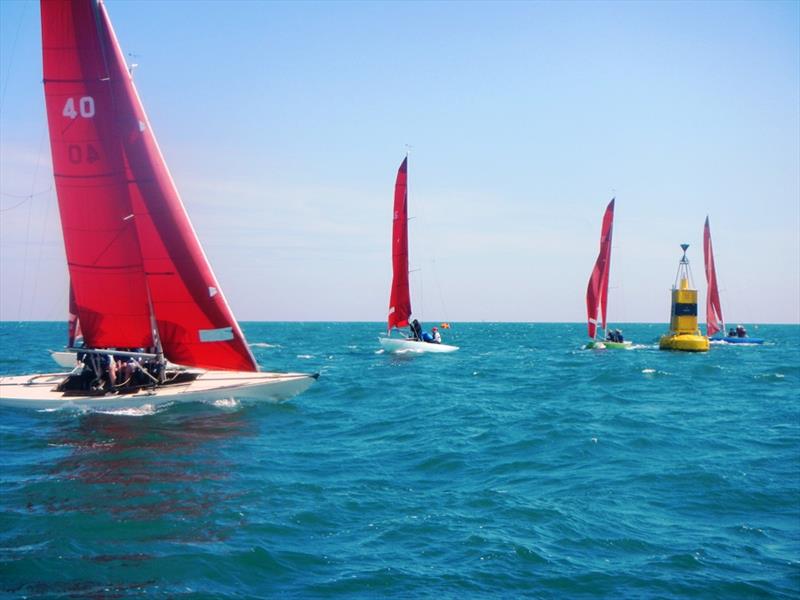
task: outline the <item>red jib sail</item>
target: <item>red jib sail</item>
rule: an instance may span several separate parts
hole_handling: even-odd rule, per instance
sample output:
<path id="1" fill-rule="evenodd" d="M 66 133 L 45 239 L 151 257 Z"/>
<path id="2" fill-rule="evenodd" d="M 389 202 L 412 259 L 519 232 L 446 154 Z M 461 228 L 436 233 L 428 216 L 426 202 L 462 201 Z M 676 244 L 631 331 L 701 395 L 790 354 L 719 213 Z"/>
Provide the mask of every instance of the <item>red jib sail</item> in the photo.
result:
<path id="1" fill-rule="evenodd" d="M 724 321 L 722 313 L 715 267 L 709 221 L 708 216 L 705 221 L 703 242 L 704 252 L 705 269 L 707 284 L 707 303 L 706 308 L 707 330 L 707 336 L 712 336 L 719 331 L 724 329 Z"/>
<path id="2" fill-rule="evenodd" d="M 603 218 L 600 241 L 600 250 L 588 283 L 587 289 L 586 300 L 588 323 L 588 333 L 590 338 L 595 338 L 598 322 L 605 330 L 607 323 L 607 302 L 611 255 L 614 207 L 615 201 L 613 198 L 607 207 Z M 597 321 L 600 315 L 602 321 Z"/>
<path id="3" fill-rule="evenodd" d="M 68 328 L 68 336 L 67 347 L 74 347 L 76 340 L 83 337 L 77 312 L 77 305 L 72 284 L 70 282 L 69 297 Z"/>
<path id="4" fill-rule="evenodd" d="M 409 287 L 408 248 L 407 179 L 407 156 L 399 167 L 396 181 L 393 212 L 392 251 L 393 276 L 390 296 L 388 322 L 388 331 L 395 327 L 404 327 L 409 325 L 408 320 L 411 314 L 411 307 Z"/>
<path id="5" fill-rule="evenodd" d="M 70 273 L 86 345 L 94 347 L 153 347 L 153 321 L 166 357 L 176 363 L 207 368 L 253 371 L 258 368 L 204 255 L 158 147 L 116 39 L 103 3 L 99 0 L 41 0 L 45 92 L 58 197 Z"/>

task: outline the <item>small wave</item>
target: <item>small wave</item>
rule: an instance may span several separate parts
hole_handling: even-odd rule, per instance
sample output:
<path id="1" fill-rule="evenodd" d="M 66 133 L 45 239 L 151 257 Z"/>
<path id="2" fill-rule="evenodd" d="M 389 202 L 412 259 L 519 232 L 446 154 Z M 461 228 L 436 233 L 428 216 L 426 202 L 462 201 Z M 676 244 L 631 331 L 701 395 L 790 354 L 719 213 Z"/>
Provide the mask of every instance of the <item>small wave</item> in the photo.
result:
<path id="1" fill-rule="evenodd" d="M 315 357 L 313 355 L 305 354 L 300 354 L 302 355 L 297 355 L 297 358 L 304 359 L 311 359 Z"/>
<path id="2" fill-rule="evenodd" d="M 240 406 L 240 402 L 233 398 L 228 398 L 226 399 L 220 399 L 210 402 L 210 404 L 216 407 L 229 409 L 233 408 L 237 408 Z"/>
<path id="3" fill-rule="evenodd" d="M 781 373 L 765 373 L 759 374 L 754 376 L 754 379 L 759 380 L 781 380 L 785 378 L 785 375 Z"/>
<path id="4" fill-rule="evenodd" d="M 264 342 L 257 342 L 253 343 L 248 344 L 250 347 L 267 348 L 281 348 L 282 346 L 278 344 L 271 344 Z"/>
<path id="5" fill-rule="evenodd" d="M 81 450 L 110 448 L 114 447 L 115 443 L 112 439 L 111 441 L 104 441 L 80 443 L 72 442 L 59 443 L 53 442 L 47 444 L 48 447 L 62 448 L 80 448 Z"/>
<path id="6" fill-rule="evenodd" d="M 647 376 L 653 377 L 654 376 L 667 376 L 672 375 L 668 372 L 659 370 L 651 368 L 642 369 L 641 373 Z"/>
<path id="7" fill-rule="evenodd" d="M 108 409 L 104 410 L 96 409 L 92 409 L 92 412 L 103 414 L 121 416 L 134 416 L 136 417 L 153 415 L 157 412 L 154 404 L 149 403 L 138 407 L 133 407 L 114 409 Z"/>
<path id="8" fill-rule="evenodd" d="M 75 412 L 81 412 L 81 409 L 74 405 L 67 404 L 57 407 L 51 407 L 47 408 L 37 409 L 36 412 L 41 413 L 51 413 L 64 411 Z"/>

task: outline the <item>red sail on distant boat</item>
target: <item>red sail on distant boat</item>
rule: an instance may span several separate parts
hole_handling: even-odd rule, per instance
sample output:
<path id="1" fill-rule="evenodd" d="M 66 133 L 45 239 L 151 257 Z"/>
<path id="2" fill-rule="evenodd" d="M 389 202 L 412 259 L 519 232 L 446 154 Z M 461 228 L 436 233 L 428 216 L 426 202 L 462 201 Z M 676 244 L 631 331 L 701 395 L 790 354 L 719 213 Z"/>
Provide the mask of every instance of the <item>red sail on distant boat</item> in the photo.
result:
<path id="1" fill-rule="evenodd" d="M 165 356 L 172 362 L 209 369 L 256 371 L 257 366 L 200 245 L 165 164 L 131 78 L 102 1 L 80 0 L 41 0 L 45 95 L 52 153 L 66 253 L 79 320 L 87 347 L 150 347 L 162 344 Z"/>
<path id="2" fill-rule="evenodd" d="M 612 199 L 606 209 L 602 223 L 600 242 L 600 250 L 587 286 L 586 302 L 588 322 L 588 333 L 590 338 L 595 339 L 598 323 L 605 331 L 607 323 L 607 303 L 610 267 L 614 209 L 615 199 Z"/>
<path id="3" fill-rule="evenodd" d="M 704 228 L 703 246 L 704 250 L 705 269 L 707 284 L 707 301 L 706 308 L 707 330 L 706 334 L 709 338 L 719 331 L 724 331 L 724 321 L 722 313 L 711 238 L 709 220 L 707 215 Z"/>
<path id="4" fill-rule="evenodd" d="M 409 272 L 408 206 L 407 185 L 407 155 L 399 167 L 396 178 L 393 208 L 392 243 L 392 260 L 393 274 L 390 293 L 388 320 L 388 335 L 379 337 L 379 342 L 384 352 L 391 353 L 404 353 L 408 352 L 416 354 L 439 353 L 449 353 L 459 350 L 458 346 L 442 343 L 436 327 L 430 333 L 423 331 L 417 318 L 410 322 L 411 310 Z M 409 326 L 412 330 L 410 336 L 392 337 L 393 330 Z M 442 329 L 449 329 L 449 323 L 442 323 Z"/>
<path id="5" fill-rule="evenodd" d="M 392 254 L 393 275 L 390 296 L 388 320 L 388 332 L 397 327 L 405 327 L 409 325 L 409 318 L 411 314 L 411 308 L 409 284 L 408 247 L 407 178 L 407 156 L 399 167 L 396 180 L 393 209 Z"/>

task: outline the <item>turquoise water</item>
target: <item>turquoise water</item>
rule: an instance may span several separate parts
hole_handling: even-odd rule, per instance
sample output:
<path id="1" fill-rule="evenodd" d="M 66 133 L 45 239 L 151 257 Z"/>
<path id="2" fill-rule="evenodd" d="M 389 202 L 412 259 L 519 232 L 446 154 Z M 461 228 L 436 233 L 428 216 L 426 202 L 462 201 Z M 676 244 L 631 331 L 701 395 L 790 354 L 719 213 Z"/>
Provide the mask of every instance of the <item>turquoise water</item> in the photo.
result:
<path id="1" fill-rule="evenodd" d="M 708 354 L 661 353 L 654 345 L 664 325 L 627 325 L 626 336 L 643 345 L 631 351 L 581 351 L 585 328 L 578 324 L 455 324 L 444 340 L 463 346 L 455 355 L 391 356 L 377 352 L 381 324 L 291 323 L 244 323 L 245 332 L 263 368 L 322 372 L 314 388 L 284 405 L 187 405 L 123 414 L 52 412 L 0 408 L 0 593 L 8 597 L 65 598 L 249 598 L 254 597 L 347 598 L 799 598 L 800 587 L 800 326 L 762 326 L 750 331 L 769 340 L 763 347 L 714 346 Z M 1 323 L 2 373 L 54 371 L 45 350 L 62 345 L 66 327 L 60 323 Z"/>

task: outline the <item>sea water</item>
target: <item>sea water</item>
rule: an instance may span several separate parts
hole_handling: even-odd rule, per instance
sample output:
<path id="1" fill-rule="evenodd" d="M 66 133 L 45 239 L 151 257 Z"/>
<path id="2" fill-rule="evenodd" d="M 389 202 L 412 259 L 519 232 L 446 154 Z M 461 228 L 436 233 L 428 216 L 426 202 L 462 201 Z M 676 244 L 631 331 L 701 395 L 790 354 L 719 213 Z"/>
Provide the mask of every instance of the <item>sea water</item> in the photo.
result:
<path id="1" fill-rule="evenodd" d="M 46 411 L 0 408 L 0 593 L 8 597 L 59 598 L 331 598 L 799 598 L 800 587 L 800 326 L 762 326 L 750 332 L 766 339 L 764 346 L 715 345 L 705 354 L 663 352 L 656 345 L 665 325 L 627 325 L 624 334 L 636 344 L 632 350 L 582 351 L 586 327 L 579 324 L 455 324 L 443 337 L 462 348 L 450 355 L 387 355 L 376 342 L 384 326 L 378 323 L 244 323 L 245 332 L 263 369 L 321 372 L 320 380 L 307 392 L 282 405 L 243 405 L 235 400 L 113 412 Z M 60 323 L 2 323 L 2 374 L 56 371 L 46 351 L 63 345 L 65 326 Z"/>

